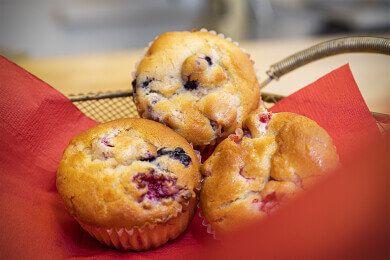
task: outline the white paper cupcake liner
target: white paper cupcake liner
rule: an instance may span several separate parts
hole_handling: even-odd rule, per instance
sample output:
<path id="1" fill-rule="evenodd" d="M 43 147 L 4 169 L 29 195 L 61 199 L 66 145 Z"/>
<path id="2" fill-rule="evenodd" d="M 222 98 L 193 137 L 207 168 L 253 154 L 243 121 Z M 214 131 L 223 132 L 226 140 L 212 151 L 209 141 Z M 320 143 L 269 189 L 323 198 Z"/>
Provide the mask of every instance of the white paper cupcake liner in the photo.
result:
<path id="1" fill-rule="evenodd" d="M 81 226 L 85 230 L 93 237 L 101 243 L 111 247 L 115 247 L 116 249 L 126 251 L 126 250 L 143 251 L 159 247 L 167 242 L 178 237 L 187 227 L 193 218 L 196 208 L 194 204 L 197 201 L 193 200 L 184 204 L 183 204 L 181 212 L 179 212 L 167 222 L 161 223 L 147 223 L 140 228 L 136 227 L 128 229 L 124 227 L 120 228 L 106 228 L 91 224 L 88 224 L 76 219 Z"/>
<path id="2" fill-rule="evenodd" d="M 202 219 L 202 225 L 205 227 L 208 234 L 212 235 L 214 239 L 220 241 L 220 239 L 218 239 L 216 231 L 212 229 L 212 228 L 211 224 L 207 221 L 202 212 L 202 210 L 200 206 L 200 203 L 197 204 L 198 212 L 199 217 Z"/>

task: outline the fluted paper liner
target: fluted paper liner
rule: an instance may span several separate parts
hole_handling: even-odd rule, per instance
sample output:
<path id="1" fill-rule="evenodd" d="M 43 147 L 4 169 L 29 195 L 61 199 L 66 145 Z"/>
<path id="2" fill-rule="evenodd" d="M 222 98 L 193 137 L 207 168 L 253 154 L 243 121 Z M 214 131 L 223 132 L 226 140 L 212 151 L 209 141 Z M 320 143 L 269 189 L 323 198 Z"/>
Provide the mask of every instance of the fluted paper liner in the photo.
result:
<path id="1" fill-rule="evenodd" d="M 206 229 L 207 233 L 213 236 L 214 239 L 219 240 L 217 237 L 216 231 L 212 229 L 212 227 L 210 223 L 209 224 L 202 212 L 202 210 L 200 206 L 200 202 L 199 204 L 198 202 L 197 207 L 199 211 L 198 215 L 202 220 L 202 225 L 207 228 Z"/>
<path id="2" fill-rule="evenodd" d="M 129 229 L 124 227 L 120 228 L 110 228 L 100 227 L 96 225 L 85 223 L 75 218 L 82 227 L 85 230 L 93 237 L 103 244 L 124 251 L 128 250 L 143 251 L 159 247 L 167 242 L 178 237 L 187 227 L 193 218 L 196 208 L 194 204 L 196 200 L 192 200 L 182 204 L 182 210 L 180 211 L 167 222 L 159 223 L 146 223 L 141 227 L 136 227 Z"/>

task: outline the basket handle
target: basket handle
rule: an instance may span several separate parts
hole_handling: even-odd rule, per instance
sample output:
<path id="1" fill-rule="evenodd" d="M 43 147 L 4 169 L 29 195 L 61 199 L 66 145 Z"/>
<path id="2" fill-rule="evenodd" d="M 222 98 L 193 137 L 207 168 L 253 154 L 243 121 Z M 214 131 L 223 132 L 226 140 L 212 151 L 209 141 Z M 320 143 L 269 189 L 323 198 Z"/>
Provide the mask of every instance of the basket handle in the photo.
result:
<path id="1" fill-rule="evenodd" d="M 367 53 L 378 53 L 388 55 L 390 55 L 390 38 L 372 37 L 359 37 L 345 37 L 327 41 L 318 44 L 301 51 L 286 58 L 270 66 L 270 69 L 266 72 L 269 77 L 260 84 L 260 88 L 263 88 L 274 79 L 278 80 L 282 76 L 302 66 L 317 60 L 339 54 L 360 52 Z"/>

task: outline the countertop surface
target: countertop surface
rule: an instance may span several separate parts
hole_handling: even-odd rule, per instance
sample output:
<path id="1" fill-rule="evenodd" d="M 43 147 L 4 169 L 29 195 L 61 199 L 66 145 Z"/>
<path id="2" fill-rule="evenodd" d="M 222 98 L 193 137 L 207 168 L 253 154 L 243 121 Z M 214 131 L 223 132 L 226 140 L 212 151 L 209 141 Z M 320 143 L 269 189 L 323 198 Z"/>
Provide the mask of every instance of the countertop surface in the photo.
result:
<path id="1" fill-rule="evenodd" d="M 23 58 L 14 61 L 19 65 L 46 82 L 61 92 L 66 95 L 72 94 L 114 91 L 127 91 L 131 89 L 132 73 L 135 69 L 135 65 L 143 53 L 141 49 L 101 53 L 97 53 L 58 57 Z M 344 54 L 326 58 L 309 64 L 287 74 L 278 81 L 273 81 L 262 91 L 287 96 L 344 64 L 349 63 L 353 74 L 361 92 L 370 110 L 372 111 L 390 114 L 390 56 L 379 54 L 353 53 L 355 54 Z M 299 51 L 326 40 L 339 37 L 335 37 L 261 40 L 239 43 L 250 55 L 262 81 L 266 76 L 266 72 L 271 65 Z"/>

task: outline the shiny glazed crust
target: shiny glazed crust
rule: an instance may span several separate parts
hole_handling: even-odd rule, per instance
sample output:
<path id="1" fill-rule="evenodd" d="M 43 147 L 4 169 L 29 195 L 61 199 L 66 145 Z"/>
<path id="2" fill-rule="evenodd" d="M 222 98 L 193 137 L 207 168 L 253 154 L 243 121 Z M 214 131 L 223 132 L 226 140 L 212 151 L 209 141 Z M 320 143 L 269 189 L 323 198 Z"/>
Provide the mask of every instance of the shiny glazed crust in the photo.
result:
<path id="1" fill-rule="evenodd" d="M 247 55 L 237 46 L 230 41 L 208 32 L 192 31 L 194 32 L 170 32 L 162 34 L 154 41 L 137 67 L 133 84 L 134 99 L 141 117 L 161 122 L 172 128 L 187 139 L 191 143 L 195 145 L 206 145 L 222 139 L 233 133 L 236 129 L 240 128 L 245 117 L 258 106 L 260 95 L 259 86 L 252 62 Z"/>
<path id="2" fill-rule="evenodd" d="M 202 166 L 202 173 L 205 177 L 201 191 L 200 204 L 203 214 L 210 225 L 218 233 L 223 233 L 237 228 L 248 223 L 253 219 L 264 217 L 275 210 L 279 204 L 300 191 L 304 190 L 338 165 L 338 155 L 330 137 L 325 130 L 312 120 L 300 115 L 285 112 L 274 114 L 259 110 L 251 113 L 244 123 L 245 131 L 231 136 L 220 143 L 212 155 Z"/>
<path id="3" fill-rule="evenodd" d="M 63 158 L 59 165 L 57 175 L 57 188 L 69 212 L 82 223 L 107 228 L 141 228 L 146 224 L 166 223 L 182 211 L 182 204 L 195 205 L 197 194 L 199 190 L 201 177 L 199 170 L 199 162 L 194 151 L 185 139 L 169 128 L 154 121 L 143 119 L 120 119 L 96 126 L 80 134 L 74 138 L 64 152 Z"/>

